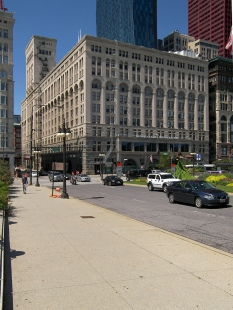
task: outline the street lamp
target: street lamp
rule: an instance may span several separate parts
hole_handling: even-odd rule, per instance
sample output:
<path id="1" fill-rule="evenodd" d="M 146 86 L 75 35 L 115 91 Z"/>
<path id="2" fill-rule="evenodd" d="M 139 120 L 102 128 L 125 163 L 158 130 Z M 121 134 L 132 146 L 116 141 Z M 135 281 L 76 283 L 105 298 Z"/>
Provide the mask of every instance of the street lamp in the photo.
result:
<path id="1" fill-rule="evenodd" d="M 39 163 L 38 156 L 40 152 L 41 154 L 41 152 L 38 147 L 37 147 L 35 151 L 34 152 L 36 155 L 36 167 L 37 165 L 36 169 L 37 173 L 37 178 L 35 186 L 39 187 L 40 186 L 38 176 L 38 172 L 39 174 L 38 169 Z"/>
<path id="2" fill-rule="evenodd" d="M 190 155 L 192 155 L 193 169 L 193 177 L 194 175 L 194 158 L 195 160 L 196 153 L 190 153 Z"/>
<path id="3" fill-rule="evenodd" d="M 65 121 L 63 121 L 62 128 L 59 128 L 59 132 L 57 133 L 57 137 L 63 139 L 63 191 L 61 195 L 61 198 L 65 198 L 68 199 L 69 197 L 69 196 L 66 189 L 66 139 L 70 137 L 71 135 L 71 133 L 70 128 L 66 128 L 65 125 Z"/>
<path id="4" fill-rule="evenodd" d="M 101 180 L 103 180 L 103 159 L 105 156 L 105 154 L 101 153 L 100 155 L 99 153 L 100 163 L 100 170 Z"/>

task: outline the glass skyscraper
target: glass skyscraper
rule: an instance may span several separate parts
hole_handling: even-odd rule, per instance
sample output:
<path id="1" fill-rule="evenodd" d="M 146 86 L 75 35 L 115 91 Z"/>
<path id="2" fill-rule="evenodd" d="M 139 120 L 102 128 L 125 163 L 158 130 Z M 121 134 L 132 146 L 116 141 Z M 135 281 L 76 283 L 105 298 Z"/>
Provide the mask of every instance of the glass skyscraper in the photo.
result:
<path id="1" fill-rule="evenodd" d="M 143 46 L 150 48 L 157 48 L 157 0 L 96 0 L 96 15 L 97 37 L 102 37 L 111 40 L 115 40 L 136 45 Z"/>

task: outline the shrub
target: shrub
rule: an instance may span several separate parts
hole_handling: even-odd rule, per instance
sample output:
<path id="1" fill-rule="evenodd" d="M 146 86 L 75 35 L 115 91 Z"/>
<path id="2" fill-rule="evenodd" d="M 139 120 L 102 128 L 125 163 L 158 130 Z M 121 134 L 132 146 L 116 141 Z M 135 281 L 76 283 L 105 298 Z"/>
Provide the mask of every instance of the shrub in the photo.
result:
<path id="1" fill-rule="evenodd" d="M 226 179 L 228 178 L 224 175 L 209 175 L 206 179 L 206 181 L 212 183 L 216 184 L 217 182 L 219 185 L 219 182 L 225 179 Z"/>
<path id="2" fill-rule="evenodd" d="M 5 160 L 0 160 L 0 209 L 4 210 L 8 209 L 9 195 L 8 197 L 9 189 L 10 185 L 13 183 L 13 179 L 10 171 L 8 162 L 3 161 Z"/>

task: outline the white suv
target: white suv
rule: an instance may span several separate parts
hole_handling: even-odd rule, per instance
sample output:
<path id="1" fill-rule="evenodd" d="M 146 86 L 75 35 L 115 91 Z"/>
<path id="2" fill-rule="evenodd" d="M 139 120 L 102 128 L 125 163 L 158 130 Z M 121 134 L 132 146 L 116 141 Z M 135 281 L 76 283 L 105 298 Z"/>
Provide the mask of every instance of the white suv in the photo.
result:
<path id="1" fill-rule="evenodd" d="M 159 172 L 161 173 L 152 173 L 147 176 L 147 184 L 149 191 L 153 191 L 155 189 L 159 189 L 164 191 L 165 193 L 167 190 L 167 186 L 168 186 L 177 181 L 181 181 L 180 179 L 176 179 L 171 173 Z"/>

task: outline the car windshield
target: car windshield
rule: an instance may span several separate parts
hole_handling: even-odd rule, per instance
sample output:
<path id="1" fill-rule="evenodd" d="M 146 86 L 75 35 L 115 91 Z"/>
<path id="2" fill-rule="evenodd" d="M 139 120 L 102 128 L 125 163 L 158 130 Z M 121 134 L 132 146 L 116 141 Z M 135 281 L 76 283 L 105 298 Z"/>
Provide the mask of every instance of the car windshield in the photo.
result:
<path id="1" fill-rule="evenodd" d="M 204 181 L 202 182 L 196 182 L 192 183 L 192 185 L 194 188 L 195 189 L 214 189 L 215 187 L 209 183 Z"/>
<path id="2" fill-rule="evenodd" d="M 53 172 L 54 175 L 60 175 L 60 172 Z"/>
<path id="3" fill-rule="evenodd" d="M 170 179 L 175 177 L 171 174 L 164 174 L 166 175 L 161 175 L 161 178 L 164 179 Z"/>
<path id="4" fill-rule="evenodd" d="M 88 175 L 86 174 L 82 174 L 81 177 L 88 177 Z"/>

